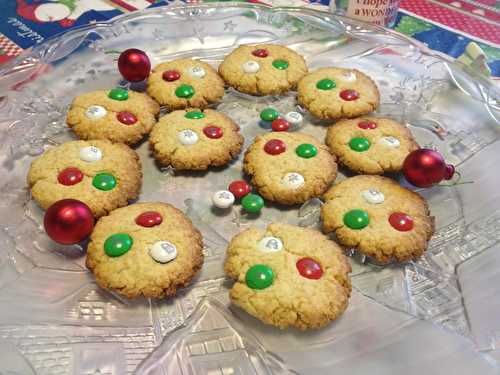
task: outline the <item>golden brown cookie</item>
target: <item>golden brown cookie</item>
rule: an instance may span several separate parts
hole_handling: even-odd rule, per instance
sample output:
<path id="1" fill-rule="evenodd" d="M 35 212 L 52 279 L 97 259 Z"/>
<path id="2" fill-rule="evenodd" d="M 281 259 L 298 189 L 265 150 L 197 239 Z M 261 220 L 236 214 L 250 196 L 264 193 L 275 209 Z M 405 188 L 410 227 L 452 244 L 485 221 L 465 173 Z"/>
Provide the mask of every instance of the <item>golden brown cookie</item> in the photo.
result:
<path id="1" fill-rule="evenodd" d="M 254 95 L 261 95 L 280 94 L 296 88 L 298 82 L 307 72 L 307 66 L 303 57 L 294 51 L 284 46 L 269 44 L 263 44 L 261 45 L 246 45 L 240 46 L 230 53 L 219 66 L 219 72 L 227 84 L 242 92 Z"/>
<path id="2" fill-rule="evenodd" d="M 202 236 L 192 223 L 181 211 L 166 203 L 138 203 L 115 210 L 97 222 L 88 245 L 86 265 L 94 273 L 97 283 L 103 288 L 111 290 L 130 298 L 142 295 L 155 298 L 175 295 L 178 288 L 185 287 L 200 269 L 203 263 Z"/>
<path id="3" fill-rule="evenodd" d="M 239 132 L 239 126 L 223 113 L 208 109 L 202 111 L 195 109 L 188 110 L 178 110 L 162 117 L 151 132 L 150 143 L 154 156 L 160 165 L 166 166 L 170 165 L 179 170 L 204 170 L 211 166 L 221 166 L 226 164 L 240 153 L 243 142 L 243 138 Z"/>
<path id="4" fill-rule="evenodd" d="M 346 179 L 330 188 L 324 197 L 326 203 L 322 206 L 321 215 L 325 232 L 335 232 L 336 237 L 342 245 L 358 249 L 362 253 L 381 263 L 388 263 L 394 259 L 398 261 L 406 261 L 421 256 L 426 249 L 428 241 L 434 232 L 434 218 L 430 215 L 427 203 L 419 194 L 402 187 L 394 181 L 386 177 L 361 175 Z"/>
<path id="5" fill-rule="evenodd" d="M 149 95 L 162 105 L 166 106 L 171 110 L 191 107 L 198 108 L 205 108 L 208 104 L 216 102 L 220 100 L 224 94 L 224 83 L 215 70 L 208 64 L 199 60 L 187 59 L 179 59 L 160 64 L 153 68 L 147 82 L 147 91 Z"/>
<path id="6" fill-rule="evenodd" d="M 303 77 L 298 84 L 298 99 L 299 103 L 309 110 L 312 115 L 322 119 L 327 119 L 350 118 L 364 115 L 373 111 L 378 108 L 380 97 L 379 92 L 377 87 L 370 77 L 359 71 L 354 69 L 332 68 L 320 68 Z"/>
<path id="7" fill-rule="evenodd" d="M 282 329 L 293 326 L 302 330 L 322 327 L 342 314 L 347 307 L 351 289 L 351 284 L 348 274 L 351 270 L 350 264 L 338 245 L 316 230 L 278 223 L 268 225 L 266 230 L 251 228 L 235 236 L 229 244 L 225 266 L 225 272 L 236 281 L 230 292 L 231 300 L 250 314 L 268 324 L 274 325 Z"/>
<path id="8" fill-rule="evenodd" d="M 42 208 L 46 209 L 58 200 L 70 198 L 80 200 L 89 206 L 95 217 L 100 217 L 117 208 L 126 205 L 129 201 L 137 198 L 142 184 L 142 177 L 141 164 L 138 156 L 135 151 L 123 144 L 116 144 L 103 140 L 94 140 L 92 141 L 71 141 L 50 149 L 32 162 L 27 178 L 33 198 L 39 203 Z"/>
<path id="9" fill-rule="evenodd" d="M 101 90 L 87 93 L 77 96 L 73 101 L 67 115 L 67 123 L 79 138 L 85 140 L 104 139 L 119 143 L 125 143 L 131 145 L 135 144 L 148 134 L 155 123 L 159 110 L 159 105 L 145 94 L 119 88 L 109 90 Z"/>
<path id="10" fill-rule="evenodd" d="M 361 117 L 355 119 L 339 121 L 328 129 L 325 143 L 329 146 L 332 153 L 337 156 L 339 162 L 355 172 L 363 174 L 382 174 L 388 172 L 401 172 L 404 160 L 409 153 L 419 148 L 408 128 L 388 118 Z"/>
<path id="11" fill-rule="evenodd" d="M 335 157 L 330 154 L 327 147 L 312 136 L 300 133 L 272 132 L 256 137 L 253 144 L 246 151 L 244 161 L 244 171 L 252 177 L 252 184 L 264 198 L 288 205 L 302 203 L 313 197 L 317 197 L 324 193 L 337 176 L 337 165 L 335 161 Z"/>

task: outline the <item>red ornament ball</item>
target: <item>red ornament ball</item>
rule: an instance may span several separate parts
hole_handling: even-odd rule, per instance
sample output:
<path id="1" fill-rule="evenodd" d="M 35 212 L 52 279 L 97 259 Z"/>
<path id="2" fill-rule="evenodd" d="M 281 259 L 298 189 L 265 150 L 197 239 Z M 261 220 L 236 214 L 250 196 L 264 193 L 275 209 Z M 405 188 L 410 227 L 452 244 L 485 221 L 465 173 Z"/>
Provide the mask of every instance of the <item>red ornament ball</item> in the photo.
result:
<path id="1" fill-rule="evenodd" d="M 403 173 L 408 182 L 415 186 L 424 188 L 429 187 L 440 182 L 444 179 L 448 180 L 453 177 L 455 170 L 453 166 L 449 164 L 447 165 L 442 155 L 437 151 L 430 149 L 419 149 L 410 153 L 405 159 L 403 165 Z"/>
<path id="2" fill-rule="evenodd" d="M 271 122 L 271 124 L 272 130 L 278 132 L 282 131 L 286 131 L 289 129 L 290 125 L 285 119 L 279 118 Z"/>
<path id="3" fill-rule="evenodd" d="M 44 218 L 44 227 L 47 234 L 54 241 L 64 245 L 76 244 L 82 241 L 89 236 L 93 229 L 94 225 L 94 217 L 89 207 L 84 203 L 78 200 L 72 199 L 64 199 L 56 202 L 47 209 Z"/>
<path id="4" fill-rule="evenodd" d="M 162 75 L 163 80 L 167 81 L 168 82 L 176 81 L 176 80 L 180 79 L 181 76 L 179 72 L 175 70 L 167 70 L 169 71 L 164 71 Z"/>
<path id="5" fill-rule="evenodd" d="M 136 123 L 137 121 L 137 117 L 133 114 L 129 112 L 125 111 L 124 111 L 117 113 L 117 115 L 116 116 L 118 121 L 125 125 L 132 125 Z"/>
<path id="6" fill-rule="evenodd" d="M 413 229 L 413 221 L 412 217 L 404 213 L 400 212 L 396 212 L 391 214 L 388 220 L 391 226 L 395 229 L 399 231 L 409 231 Z"/>
<path id="7" fill-rule="evenodd" d="M 208 138 L 213 139 L 217 139 L 222 137 L 223 135 L 223 131 L 220 127 L 214 126 L 208 126 L 204 128 L 203 127 L 203 132 Z"/>
<path id="8" fill-rule="evenodd" d="M 277 155 L 286 151 L 286 147 L 285 143 L 281 140 L 277 139 L 270 139 L 264 146 L 264 151 L 269 154 L 272 155 Z"/>
<path id="9" fill-rule="evenodd" d="M 123 77 L 127 80 L 133 82 L 139 82 L 145 80 L 149 75 L 151 67 L 150 61 L 148 57 L 144 51 L 137 49 L 127 49 L 120 54 L 118 61 L 118 68 Z"/>
<path id="10" fill-rule="evenodd" d="M 251 192 L 251 188 L 249 184 L 246 181 L 242 180 L 238 180 L 231 182 L 229 186 L 228 185 L 228 190 L 238 199 L 243 197 Z"/>
<path id="11" fill-rule="evenodd" d="M 135 220 L 137 225 L 144 227 L 153 227 L 162 223 L 162 218 L 161 214 L 155 211 L 146 211 L 139 215 Z"/>
<path id="12" fill-rule="evenodd" d="M 320 264 L 314 260 L 310 258 L 302 258 L 297 261 L 296 266 L 299 273 L 302 277 L 310 279 L 320 279 L 323 273 L 323 271 Z"/>
<path id="13" fill-rule="evenodd" d="M 58 175 L 58 182 L 63 185 L 67 186 L 71 186 L 77 184 L 82 181 L 83 177 L 83 174 L 78 168 L 70 167 L 61 171 Z"/>

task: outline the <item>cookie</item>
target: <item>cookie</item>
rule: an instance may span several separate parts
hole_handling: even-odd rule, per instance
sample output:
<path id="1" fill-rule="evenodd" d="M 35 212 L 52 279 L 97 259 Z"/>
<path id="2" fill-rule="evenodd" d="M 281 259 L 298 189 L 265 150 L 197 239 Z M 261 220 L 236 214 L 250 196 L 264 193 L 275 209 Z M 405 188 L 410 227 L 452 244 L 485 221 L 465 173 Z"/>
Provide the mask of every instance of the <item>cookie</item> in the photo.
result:
<path id="1" fill-rule="evenodd" d="M 355 69 L 331 68 L 320 68 L 303 77 L 298 84 L 298 100 L 301 105 L 308 109 L 311 114 L 321 119 L 351 118 L 367 114 L 377 109 L 379 105 L 380 95 L 377 87 L 373 81 L 365 74 Z"/>
<path id="2" fill-rule="evenodd" d="M 149 133 L 156 122 L 156 117 L 160 110 L 159 105 L 145 94 L 119 88 L 109 90 L 101 90 L 87 93 L 77 96 L 73 101 L 68 112 L 66 121 L 69 127 L 73 129 L 78 138 L 86 140 L 103 139 L 118 143 L 124 143 L 131 145 L 138 143 L 145 135 Z"/>
<path id="3" fill-rule="evenodd" d="M 116 144 L 103 140 L 94 140 L 92 141 L 70 141 L 48 150 L 32 162 L 27 178 L 32 195 L 42 208 L 46 209 L 58 200 L 70 198 L 80 200 L 89 206 L 95 217 L 100 217 L 117 208 L 126 205 L 129 201 L 137 198 L 142 184 L 142 177 L 141 164 L 137 153 L 124 144 Z"/>
<path id="4" fill-rule="evenodd" d="M 351 270 L 350 264 L 338 245 L 316 230 L 278 223 L 272 223 L 264 230 L 253 228 L 247 230 L 234 237 L 229 244 L 225 266 L 225 272 L 236 281 L 230 292 L 231 300 L 250 314 L 264 322 L 283 329 L 291 325 L 302 330 L 322 327 L 342 314 L 347 307 L 351 289 L 351 284 L 348 274 Z"/>
<path id="5" fill-rule="evenodd" d="M 426 249 L 429 240 L 434 232 L 434 218 L 430 215 L 427 203 L 419 194 L 402 187 L 391 179 L 379 176 L 360 175 L 345 180 L 335 185 L 324 195 L 325 203 L 321 209 L 324 232 L 334 232 L 339 243 L 348 247 L 355 248 L 365 255 L 370 257 L 381 263 L 387 263 L 395 259 L 400 262 L 416 258 L 422 255 Z"/>
<path id="6" fill-rule="evenodd" d="M 335 157 L 331 155 L 326 146 L 313 137 L 302 133 L 272 132 L 256 137 L 253 144 L 246 151 L 244 159 L 244 171 L 252 177 L 252 184 L 265 199 L 288 205 L 302 203 L 312 198 L 322 195 L 335 179 L 337 174 L 337 165 L 335 161 Z"/>
<path id="7" fill-rule="evenodd" d="M 264 44 L 260 45 L 244 45 L 237 48 L 227 55 L 219 67 L 219 72 L 227 84 L 232 87 L 241 92 L 254 95 L 269 95 L 280 94 L 296 88 L 298 82 L 307 72 L 307 66 L 303 57 L 294 51 L 284 46 L 269 44 Z"/>
<path id="8" fill-rule="evenodd" d="M 179 170 L 205 170 L 211 166 L 221 166 L 226 164 L 240 153 L 243 142 L 243 138 L 239 131 L 239 127 L 227 116 L 219 112 L 208 109 L 201 111 L 196 109 L 177 110 L 161 118 L 152 131 L 150 137 L 150 145 L 154 155 L 159 164 L 163 166 L 170 166 Z"/>
<path id="9" fill-rule="evenodd" d="M 196 108 L 204 108 L 211 103 L 214 103 L 220 100 L 224 94 L 224 83 L 215 70 L 208 64 L 199 60 L 187 59 L 179 59 L 160 64 L 154 67 L 147 81 L 147 93 L 160 104 L 166 106 L 171 110 L 187 108 L 191 107 Z"/>
<path id="10" fill-rule="evenodd" d="M 329 147 L 331 152 L 336 155 L 340 163 L 359 174 L 382 174 L 388 172 L 398 172 L 402 170 L 403 163 L 407 155 L 419 147 L 408 128 L 388 118 L 361 117 L 355 119 L 339 121 L 328 129 L 325 142 Z"/>
<path id="11" fill-rule="evenodd" d="M 94 273 L 97 283 L 103 288 L 108 289 L 130 298 L 142 295 L 146 297 L 159 298 L 175 295 L 178 288 L 187 286 L 203 264 L 202 236 L 189 219 L 179 210 L 169 204 L 161 203 L 138 203 L 115 210 L 98 221 L 91 236 L 87 251 L 86 265 Z"/>

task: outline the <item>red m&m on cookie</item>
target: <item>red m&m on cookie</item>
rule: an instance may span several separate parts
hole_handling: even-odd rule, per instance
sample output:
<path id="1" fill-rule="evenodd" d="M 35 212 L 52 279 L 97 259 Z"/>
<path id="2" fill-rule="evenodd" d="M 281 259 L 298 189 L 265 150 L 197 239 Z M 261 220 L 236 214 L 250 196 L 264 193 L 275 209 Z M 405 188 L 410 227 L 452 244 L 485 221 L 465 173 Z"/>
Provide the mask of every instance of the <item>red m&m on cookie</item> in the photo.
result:
<path id="1" fill-rule="evenodd" d="M 148 212 L 144 212 L 138 216 L 137 217 L 135 221 L 137 225 L 144 227 L 153 227 L 161 224 L 162 222 L 162 218 L 161 214 L 155 211 L 146 211 Z"/>
<path id="2" fill-rule="evenodd" d="M 251 192 L 251 188 L 249 184 L 246 181 L 242 180 L 236 180 L 229 184 L 228 189 L 235 197 L 236 198 L 241 198 Z"/>
<path id="3" fill-rule="evenodd" d="M 162 76 L 163 80 L 164 80 L 168 82 L 176 81 L 176 80 L 180 79 L 181 76 L 179 72 L 175 70 L 170 70 L 163 72 Z"/>
<path id="4" fill-rule="evenodd" d="M 288 121 L 284 119 L 280 118 L 276 119 L 271 123 L 272 130 L 277 132 L 282 131 L 286 131 L 289 129 L 290 125 Z"/>
<path id="5" fill-rule="evenodd" d="M 82 181 L 83 177 L 83 173 L 77 168 L 71 167 L 65 169 L 58 174 L 58 182 L 63 185 L 68 186 L 74 185 L 77 184 Z"/>
<path id="6" fill-rule="evenodd" d="M 413 229 L 413 221 L 412 217 L 404 213 L 399 212 L 395 212 L 390 215 L 389 219 L 388 219 L 391 226 L 395 229 L 399 231 L 409 231 Z"/>
<path id="7" fill-rule="evenodd" d="M 116 118 L 117 116 L 118 121 L 125 125 L 132 125 L 136 123 L 137 121 L 137 117 L 133 114 L 129 112 L 125 111 L 123 111 L 118 113 L 117 112 Z"/>
<path id="8" fill-rule="evenodd" d="M 269 154 L 272 155 L 277 155 L 282 153 L 286 151 L 286 147 L 285 143 L 281 140 L 277 139 L 270 139 L 264 146 L 264 151 Z"/>
<path id="9" fill-rule="evenodd" d="M 297 261 L 296 266 L 299 273 L 302 277 L 310 279 L 320 279 L 323 273 L 323 271 L 320 264 L 314 260 L 310 258 L 302 258 Z"/>
<path id="10" fill-rule="evenodd" d="M 252 55 L 256 56 L 257 57 L 264 58 L 268 56 L 269 54 L 267 50 L 265 49 L 257 49 L 252 51 Z"/>
<path id="11" fill-rule="evenodd" d="M 370 130 L 375 129 L 377 128 L 377 124 L 375 122 L 367 120 L 363 120 L 358 123 L 358 127 L 365 130 Z"/>
<path id="12" fill-rule="evenodd" d="M 220 127 L 214 126 L 210 125 L 212 126 L 208 126 L 203 129 L 203 132 L 208 138 L 215 139 L 221 138 L 223 135 L 223 131 Z"/>
<path id="13" fill-rule="evenodd" d="M 348 89 L 341 91 L 340 94 L 339 94 L 342 99 L 346 101 L 353 101 L 358 99 L 359 97 L 359 93 L 356 91 L 351 89 Z"/>

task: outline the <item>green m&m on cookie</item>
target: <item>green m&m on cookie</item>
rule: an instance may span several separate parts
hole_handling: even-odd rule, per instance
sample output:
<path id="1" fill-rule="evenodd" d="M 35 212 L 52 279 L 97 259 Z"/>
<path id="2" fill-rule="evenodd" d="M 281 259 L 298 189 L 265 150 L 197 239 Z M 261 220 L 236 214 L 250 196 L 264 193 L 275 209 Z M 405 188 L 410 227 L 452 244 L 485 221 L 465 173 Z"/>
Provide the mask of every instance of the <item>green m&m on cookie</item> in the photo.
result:
<path id="1" fill-rule="evenodd" d="M 109 91 L 108 96 L 111 99 L 119 101 L 123 101 L 128 99 L 128 92 L 126 89 L 120 88 L 113 88 L 113 89 Z"/>
<path id="2" fill-rule="evenodd" d="M 370 141 L 368 139 L 361 137 L 356 137 L 351 139 L 349 143 L 349 147 L 354 151 L 359 152 L 363 152 L 369 149 L 371 145 Z"/>
<path id="3" fill-rule="evenodd" d="M 192 97 L 195 93 L 195 92 L 194 88 L 190 85 L 186 84 L 181 84 L 175 91 L 175 95 L 180 98 L 188 99 Z"/>
<path id="4" fill-rule="evenodd" d="M 369 216 L 367 212 L 363 210 L 359 209 L 353 209 L 346 213 L 343 218 L 344 224 L 349 228 L 357 230 L 365 228 L 369 223 Z"/>
<path id="5" fill-rule="evenodd" d="M 116 187 L 117 182 L 115 177 L 112 175 L 108 173 L 100 173 L 96 175 L 95 175 L 92 182 L 93 186 L 98 189 L 103 191 L 107 191 L 111 190 Z"/>
<path id="6" fill-rule="evenodd" d="M 317 82 L 316 87 L 321 90 L 330 90 L 336 87 L 336 82 L 330 79 L 326 78 Z"/>
<path id="7" fill-rule="evenodd" d="M 125 233 L 117 233 L 112 235 L 107 238 L 104 244 L 104 250 L 106 254 L 111 257 L 118 257 L 124 254 L 130 250 L 133 244 L 133 240 L 131 236 Z"/>
<path id="8" fill-rule="evenodd" d="M 317 149 L 314 145 L 310 144 L 300 144 L 296 149 L 296 153 L 299 157 L 306 158 L 311 158 L 317 155 Z"/>
<path id="9" fill-rule="evenodd" d="M 278 69 L 279 70 L 285 70 L 289 67 L 289 63 L 285 60 L 281 59 L 275 59 L 272 64 L 274 68 Z"/>
<path id="10" fill-rule="evenodd" d="M 249 268 L 249 269 L 246 273 L 245 280 L 248 287 L 252 289 L 259 289 L 259 290 L 267 288 L 272 285 L 275 277 L 273 270 L 269 266 L 261 264 L 257 264 Z"/>
<path id="11" fill-rule="evenodd" d="M 188 119 L 201 119 L 205 117 L 204 113 L 200 111 L 190 111 L 186 113 L 184 117 Z"/>

